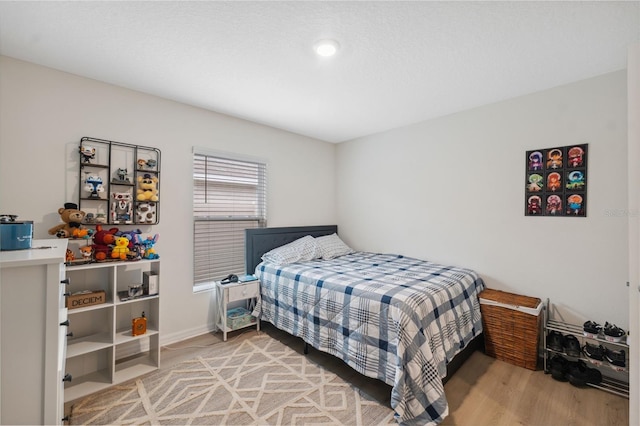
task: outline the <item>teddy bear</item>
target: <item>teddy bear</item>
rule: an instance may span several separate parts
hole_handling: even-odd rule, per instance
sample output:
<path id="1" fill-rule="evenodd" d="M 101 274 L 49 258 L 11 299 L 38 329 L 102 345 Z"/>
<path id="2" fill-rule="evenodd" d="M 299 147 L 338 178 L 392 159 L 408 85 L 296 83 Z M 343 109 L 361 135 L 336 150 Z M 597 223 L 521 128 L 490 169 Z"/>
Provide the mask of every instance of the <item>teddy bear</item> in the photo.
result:
<path id="1" fill-rule="evenodd" d="M 155 202 L 158 201 L 158 191 L 157 186 L 158 178 L 147 173 L 142 176 L 138 176 L 137 180 L 138 182 L 137 197 L 135 198 L 139 201 L 151 201 Z"/>
<path id="2" fill-rule="evenodd" d="M 69 237 L 82 238 L 89 236 L 88 230 L 82 227 L 82 222 L 85 216 L 85 212 L 78 209 L 77 203 L 65 203 L 63 208 L 59 208 L 58 211 L 61 219 L 64 223 L 58 225 L 48 230 L 49 235 L 55 235 L 59 238 L 71 238 Z"/>

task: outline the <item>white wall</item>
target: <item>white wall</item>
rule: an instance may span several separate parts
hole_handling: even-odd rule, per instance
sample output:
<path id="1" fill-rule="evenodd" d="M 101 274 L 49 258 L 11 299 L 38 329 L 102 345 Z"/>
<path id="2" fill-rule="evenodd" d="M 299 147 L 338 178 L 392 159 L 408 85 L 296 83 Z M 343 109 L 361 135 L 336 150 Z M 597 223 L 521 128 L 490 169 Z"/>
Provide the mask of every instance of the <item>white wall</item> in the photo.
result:
<path id="1" fill-rule="evenodd" d="M 66 201 L 77 201 L 77 149 L 81 137 L 85 136 L 159 148 L 162 153 L 162 199 L 159 225 L 142 229 L 145 234 L 160 233 L 157 250 L 162 259 L 161 304 L 162 344 L 203 333 L 214 326 L 210 292 L 192 294 L 192 220 L 191 174 L 193 146 L 262 158 L 268 161 L 268 226 L 336 224 L 335 193 L 335 145 L 249 122 L 5 57 L 0 57 L 0 213 L 19 214 L 22 220 L 34 220 L 35 238 L 48 238 L 47 230 L 60 222 L 57 210 Z"/>
<path id="2" fill-rule="evenodd" d="M 589 319 L 613 322 L 622 327 L 628 327 L 627 277 L 627 162 L 626 72 L 620 71 L 583 81 L 339 144 L 337 154 L 337 190 L 338 222 L 343 238 L 357 249 L 397 253 L 475 269 L 490 287 L 551 300 L 557 310 L 555 316 L 573 322 Z M 525 150 L 568 145 L 589 142 L 587 218 L 524 217 Z"/>
<path id="3" fill-rule="evenodd" d="M 490 287 L 550 299 L 566 320 L 592 319 L 628 327 L 627 256 L 626 73 L 619 72 L 344 143 L 335 145 L 0 56 L 0 213 L 16 213 L 23 219 L 35 220 L 35 237 L 47 237 L 46 230 L 59 222 L 56 210 L 66 201 L 76 200 L 76 148 L 82 135 L 161 148 L 162 152 L 162 197 L 161 224 L 142 231 L 161 234 L 158 250 L 162 258 L 162 307 L 163 344 L 207 331 L 213 319 L 209 293 L 191 293 L 191 148 L 195 146 L 265 158 L 269 164 L 268 225 L 283 226 L 338 223 L 344 239 L 358 249 L 399 253 L 477 269 Z M 529 149 L 589 142 L 588 218 L 527 217 L 523 216 L 524 152 Z"/>
<path id="4" fill-rule="evenodd" d="M 638 354 L 640 350 L 640 339 L 638 338 L 640 329 L 640 198 L 637 185 L 640 180 L 640 170 L 637 166 L 640 161 L 640 42 L 628 48 L 628 151 L 629 179 L 628 197 L 630 212 L 635 213 L 629 215 L 629 306 L 630 331 L 629 353 Z M 635 425 L 640 424 L 640 356 L 630 356 L 629 379 L 629 425 Z"/>

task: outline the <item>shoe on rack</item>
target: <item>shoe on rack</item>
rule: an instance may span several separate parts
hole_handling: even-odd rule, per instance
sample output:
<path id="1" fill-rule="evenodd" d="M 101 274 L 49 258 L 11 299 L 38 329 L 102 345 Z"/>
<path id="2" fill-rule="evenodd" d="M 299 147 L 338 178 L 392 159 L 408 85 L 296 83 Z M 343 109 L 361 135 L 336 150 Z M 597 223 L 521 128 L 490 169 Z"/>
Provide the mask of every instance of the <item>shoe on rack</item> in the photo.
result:
<path id="1" fill-rule="evenodd" d="M 595 322 L 591 321 L 588 321 L 584 323 L 583 328 L 584 334 L 589 337 L 595 337 L 599 334 L 602 329 L 602 326 Z"/>
<path id="2" fill-rule="evenodd" d="M 604 328 L 605 339 L 608 341 L 619 342 L 623 340 L 627 333 L 622 329 L 613 324 L 606 322 Z"/>
<path id="3" fill-rule="evenodd" d="M 605 348 L 605 357 L 608 362 L 613 365 L 621 367 L 626 367 L 626 355 L 624 350 L 613 350 L 609 348 Z"/>
<path id="4" fill-rule="evenodd" d="M 583 348 L 583 353 L 588 357 L 595 360 L 603 361 L 605 354 L 605 348 L 601 345 L 596 346 L 591 344 L 587 342 Z"/>
<path id="5" fill-rule="evenodd" d="M 579 360 L 574 362 L 569 362 L 569 371 L 567 375 L 569 382 L 573 385 L 577 387 L 582 387 L 586 386 L 589 381 L 589 370 L 586 365 L 584 361 Z"/>
<path id="6" fill-rule="evenodd" d="M 600 371 L 596 368 L 591 368 L 587 367 L 587 383 L 590 384 L 599 385 L 602 381 L 602 375 Z"/>
<path id="7" fill-rule="evenodd" d="M 554 379 L 559 381 L 566 382 L 568 379 L 567 375 L 569 371 L 569 362 L 563 357 L 559 355 L 554 355 L 551 359 L 549 363 L 549 370 L 551 374 Z"/>
<path id="8" fill-rule="evenodd" d="M 581 348 L 580 343 L 577 338 L 573 335 L 564 335 L 563 345 L 564 353 L 569 356 L 576 357 L 580 357 Z"/>
<path id="9" fill-rule="evenodd" d="M 551 331 L 547 336 L 546 340 L 547 348 L 548 348 L 554 351 L 561 352 L 563 351 L 563 340 L 564 340 L 563 336 L 560 332 L 556 331 Z"/>

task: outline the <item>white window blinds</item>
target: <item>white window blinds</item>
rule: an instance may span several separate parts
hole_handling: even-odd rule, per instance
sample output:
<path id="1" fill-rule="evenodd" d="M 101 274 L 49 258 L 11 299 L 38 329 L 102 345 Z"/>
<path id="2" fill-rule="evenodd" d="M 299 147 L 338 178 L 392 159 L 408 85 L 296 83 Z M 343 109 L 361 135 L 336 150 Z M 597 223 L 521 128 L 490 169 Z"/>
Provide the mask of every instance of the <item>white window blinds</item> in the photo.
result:
<path id="1" fill-rule="evenodd" d="M 245 269 L 244 258 L 244 229 L 266 227 L 266 165 L 262 163 L 225 158 L 195 153 L 193 164 L 194 253 L 194 285 L 200 285 L 221 279 L 230 274 L 243 274 Z"/>

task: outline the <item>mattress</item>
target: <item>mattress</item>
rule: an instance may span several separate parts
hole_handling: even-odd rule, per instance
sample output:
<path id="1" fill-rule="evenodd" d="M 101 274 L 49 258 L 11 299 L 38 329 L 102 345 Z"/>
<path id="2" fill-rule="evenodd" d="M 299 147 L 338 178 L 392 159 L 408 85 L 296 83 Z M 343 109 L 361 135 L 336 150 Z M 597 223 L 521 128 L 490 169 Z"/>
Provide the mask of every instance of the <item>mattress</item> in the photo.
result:
<path id="1" fill-rule="evenodd" d="M 448 407 L 442 382 L 448 362 L 482 332 L 478 294 L 485 288 L 482 279 L 472 270 L 439 264 L 398 255 L 357 252 L 329 260 L 313 260 L 281 266 L 265 262 L 260 263 L 255 271 L 261 282 L 261 297 L 253 314 L 319 349 L 340 358 L 361 374 L 379 379 L 392 386 L 391 404 L 397 420 L 403 424 L 438 424 L 448 415 Z"/>

